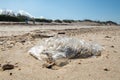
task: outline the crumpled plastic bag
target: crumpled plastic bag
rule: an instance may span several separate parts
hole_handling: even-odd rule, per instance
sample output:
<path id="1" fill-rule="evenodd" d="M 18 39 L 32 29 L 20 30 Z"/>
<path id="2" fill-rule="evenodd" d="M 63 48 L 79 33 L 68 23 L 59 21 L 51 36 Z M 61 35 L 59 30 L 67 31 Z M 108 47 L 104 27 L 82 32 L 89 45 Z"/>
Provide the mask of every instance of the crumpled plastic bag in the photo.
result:
<path id="1" fill-rule="evenodd" d="M 49 38 L 44 41 L 42 41 L 40 45 L 32 47 L 28 52 L 33 56 L 38 59 L 41 60 L 55 60 L 65 58 L 69 59 L 72 58 L 77 58 L 81 57 L 84 58 L 92 56 L 97 56 L 101 55 L 101 50 L 102 52 L 103 48 L 102 46 L 98 44 L 94 44 L 83 41 L 85 40 L 74 39 L 76 38 L 62 37 L 51 37 L 53 38 Z"/>

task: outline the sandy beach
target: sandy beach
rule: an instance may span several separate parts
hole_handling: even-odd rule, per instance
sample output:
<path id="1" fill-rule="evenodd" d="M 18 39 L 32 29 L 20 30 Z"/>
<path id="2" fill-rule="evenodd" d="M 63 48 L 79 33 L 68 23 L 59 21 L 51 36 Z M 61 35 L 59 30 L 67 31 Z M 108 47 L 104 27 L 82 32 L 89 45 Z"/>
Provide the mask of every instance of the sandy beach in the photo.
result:
<path id="1" fill-rule="evenodd" d="M 0 25 L 0 80 L 120 80 L 120 26 L 90 26 L 72 25 L 35 25 L 37 26 L 31 25 L 32 26 L 26 25 Z M 79 58 L 70 60 L 69 64 L 66 65 L 57 70 L 48 69 L 42 67 L 42 62 L 36 59 L 30 55 L 28 54 L 28 50 L 35 45 L 40 43 L 40 41 L 53 36 L 65 36 L 73 38 L 82 39 L 83 39 L 88 42 L 97 43 L 103 46 L 105 48 L 102 52 L 101 56 L 97 57 L 83 58 L 84 59 Z M 14 69 L 2 71 L 2 66 L 7 63 L 15 65 Z"/>

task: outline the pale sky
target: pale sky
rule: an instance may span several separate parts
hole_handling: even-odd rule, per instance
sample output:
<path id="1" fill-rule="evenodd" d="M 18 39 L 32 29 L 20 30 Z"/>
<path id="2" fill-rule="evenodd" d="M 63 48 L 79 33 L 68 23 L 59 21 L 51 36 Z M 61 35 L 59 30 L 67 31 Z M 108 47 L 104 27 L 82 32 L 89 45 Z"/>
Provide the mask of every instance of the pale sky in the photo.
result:
<path id="1" fill-rule="evenodd" d="M 46 18 L 53 19 L 69 19 L 82 20 L 86 19 L 99 20 L 103 21 L 110 20 L 120 23 L 120 0 L 1 0 L 0 3 L 0 9 L 10 9 L 16 12 L 20 10 L 23 10 L 28 12 L 32 15 L 36 17 L 40 17 L 42 16 Z"/>

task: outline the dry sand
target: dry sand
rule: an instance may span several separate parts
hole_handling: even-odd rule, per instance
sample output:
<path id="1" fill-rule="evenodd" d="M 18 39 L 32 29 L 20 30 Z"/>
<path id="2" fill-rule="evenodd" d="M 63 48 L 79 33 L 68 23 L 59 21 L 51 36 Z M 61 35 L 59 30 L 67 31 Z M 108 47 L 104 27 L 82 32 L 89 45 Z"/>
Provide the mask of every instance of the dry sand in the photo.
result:
<path id="1" fill-rule="evenodd" d="M 0 74 L 0 80 L 120 80 L 120 27 L 118 26 L 69 26 L 43 26 L 19 26 L 21 25 L 15 26 L 11 26 L 13 25 L 7 26 L 3 25 L 1 26 L 0 27 Z M 63 67 L 57 70 L 53 70 L 45 68 L 42 67 L 42 62 L 39 61 L 34 58 L 27 53 L 28 50 L 33 46 L 38 43 L 39 43 L 40 40 L 54 36 L 56 35 L 74 37 L 79 39 L 83 39 L 89 42 L 97 43 L 102 45 L 105 49 L 100 57 L 94 57 L 83 59 L 72 59 L 70 63 Z M 11 70 L 7 70 L 3 71 L 2 66 L 7 63 L 15 65 L 15 68 Z"/>

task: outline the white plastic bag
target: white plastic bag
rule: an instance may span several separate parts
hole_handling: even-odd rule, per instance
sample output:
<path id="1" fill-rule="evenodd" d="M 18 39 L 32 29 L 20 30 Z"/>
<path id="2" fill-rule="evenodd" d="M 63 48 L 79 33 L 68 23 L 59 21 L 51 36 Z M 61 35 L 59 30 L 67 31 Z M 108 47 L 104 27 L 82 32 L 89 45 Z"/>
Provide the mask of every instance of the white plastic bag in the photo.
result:
<path id="1" fill-rule="evenodd" d="M 101 50 L 102 52 L 103 47 L 97 44 L 94 44 L 88 43 L 83 40 L 75 39 L 76 38 L 60 37 L 51 37 L 53 38 L 49 38 L 42 42 L 41 43 L 39 46 L 35 46 L 31 48 L 28 52 L 35 57 L 40 60 L 46 60 L 50 59 L 55 60 L 65 58 L 71 59 L 69 58 L 83 57 L 96 56 L 101 55 Z"/>

